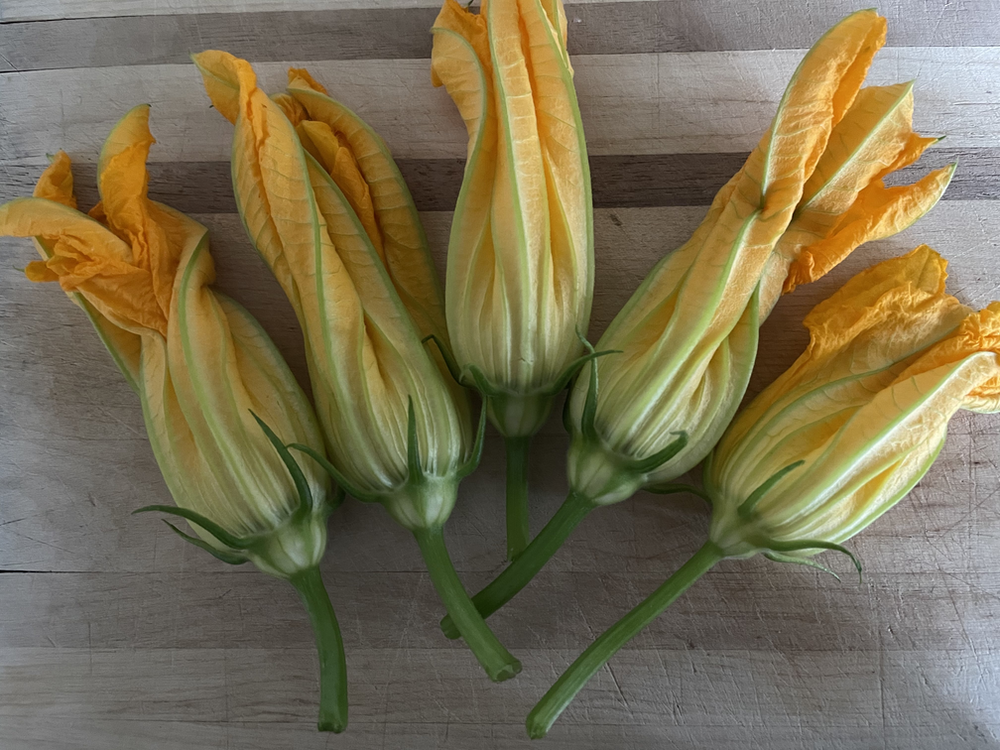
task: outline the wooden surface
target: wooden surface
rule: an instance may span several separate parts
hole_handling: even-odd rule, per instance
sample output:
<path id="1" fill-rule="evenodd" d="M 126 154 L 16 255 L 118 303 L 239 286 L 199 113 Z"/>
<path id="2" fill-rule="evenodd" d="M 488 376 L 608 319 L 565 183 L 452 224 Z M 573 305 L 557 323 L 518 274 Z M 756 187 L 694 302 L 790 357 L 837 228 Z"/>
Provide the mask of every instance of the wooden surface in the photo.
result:
<path id="1" fill-rule="evenodd" d="M 343 627 L 350 671 L 351 727 L 342 737 L 315 734 L 316 669 L 308 623 L 291 587 L 246 568 L 230 569 L 180 541 L 154 519 L 129 517 L 134 507 L 169 500 L 146 439 L 139 406 L 83 316 L 55 286 L 31 286 L 18 270 L 33 258 L 28 243 L 4 240 L 0 268 L 0 746 L 1 750 L 268 748 L 502 749 L 527 747 L 523 717 L 556 676 L 591 639 L 663 581 L 704 539 L 708 515 L 694 497 L 645 495 L 591 516 L 535 583 L 490 622 L 525 665 L 517 680 L 492 686 L 465 649 L 438 634 L 440 608 L 411 539 L 378 508 L 350 502 L 333 516 L 324 574 Z M 602 670 L 540 746 L 566 750 L 615 748 L 921 749 L 1000 747 L 1000 516 L 1000 417 L 958 415 L 940 459 L 908 499 L 854 541 L 866 571 L 864 584 L 755 559 L 721 564 Z M 221 286 L 256 313 L 300 375 L 305 372 L 299 335 L 287 303 L 244 237 L 228 183 L 229 124 L 210 109 L 187 53 L 218 45 L 252 59 L 269 89 L 280 85 L 286 61 L 306 61 L 319 79 L 384 135 L 410 180 L 440 262 L 465 149 L 464 129 L 447 95 L 429 85 L 427 28 L 435 12 L 427 0 L 248 0 L 235 4 L 220 0 L 0 0 L 0 200 L 27 193 L 50 152 L 65 147 L 79 166 L 81 201 L 89 207 L 97 149 L 115 119 L 138 102 L 153 104 L 153 193 L 210 226 Z M 570 45 L 594 168 L 598 275 L 591 335 L 597 336 L 658 256 L 686 240 L 712 195 L 758 139 L 803 48 L 854 4 L 784 0 L 665 0 L 568 5 Z M 916 125 L 923 132 L 949 136 L 908 178 L 960 156 L 959 173 L 944 202 L 902 235 L 864 247 L 827 278 L 784 299 L 763 329 L 754 393 L 791 362 L 806 341 L 799 322 L 805 311 L 862 267 L 927 241 L 952 261 L 950 290 L 977 306 L 1000 295 L 1000 5 L 986 0 L 892 0 L 879 9 L 890 18 L 889 46 L 876 58 L 871 83 L 916 79 Z M 492 436 L 481 469 L 466 481 L 446 533 L 461 575 L 475 590 L 502 567 L 502 448 Z M 538 437 L 532 474 L 534 528 L 538 529 L 562 499 L 565 438 L 556 420 Z"/>

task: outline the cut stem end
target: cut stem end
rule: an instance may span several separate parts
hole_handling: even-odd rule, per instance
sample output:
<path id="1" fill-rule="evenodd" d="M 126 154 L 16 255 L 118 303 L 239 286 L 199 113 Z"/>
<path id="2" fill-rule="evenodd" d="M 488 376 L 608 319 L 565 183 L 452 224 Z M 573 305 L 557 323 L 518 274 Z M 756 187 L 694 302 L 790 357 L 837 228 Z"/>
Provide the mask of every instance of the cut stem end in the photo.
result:
<path id="1" fill-rule="evenodd" d="M 339 733 L 346 729 L 348 722 L 348 699 L 346 673 L 346 661 L 341 634 L 334 610 L 317 566 L 292 576 L 289 580 L 299 593 L 306 607 L 314 632 L 319 659 L 320 683 L 320 701 L 318 723 L 319 731 Z"/>
<path id="2" fill-rule="evenodd" d="M 709 540 L 690 559 L 646 599 L 600 636 L 571 664 L 528 715 L 526 725 L 529 736 L 535 739 L 543 737 L 580 690 L 610 659 L 621 648 L 659 615 L 681 594 L 725 556 L 722 550 Z"/>
<path id="3" fill-rule="evenodd" d="M 499 682 L 512 678 L 521 671 L 521 664 L 500 642 L 486 624 L 469 597 L 455 571 L 444 543 L 442 528 L 414 530 L 414 535 L 424 558 L 433 584 L 460 634 L 464 639 L 492 681 Z"/>

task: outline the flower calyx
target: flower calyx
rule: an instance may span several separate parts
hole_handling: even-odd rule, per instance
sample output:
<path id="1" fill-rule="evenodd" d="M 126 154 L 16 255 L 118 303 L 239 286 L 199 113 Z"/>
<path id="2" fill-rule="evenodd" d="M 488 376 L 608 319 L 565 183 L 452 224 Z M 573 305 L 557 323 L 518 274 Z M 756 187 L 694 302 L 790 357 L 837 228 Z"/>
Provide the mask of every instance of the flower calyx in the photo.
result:
<path id="1" fill-rule="evenodd" d="M 188 508 L 166 505 L 149 505 L 133 511 L 132 515 L 155 511 L 185 519 L 210 536 L 215 543 L 187 534 L 168 521 L 163 520 L 178 536 L 228 564 L 237 565 L 250 561 L 264 572 L 279 578 L 287 579 L 318 564 L 325 550 L 326 542 L 326 519 L 344 500 L 344 491 L 339 487 L 332 499 L 316 504 L 308 482 L 301 468 L 282 441 L 262 419 L 251 412 L 291 475 L 298 497 L 298 504 L 285 521 L 274 529 L 246 536 L 235 535 L 204 515 Z"/>

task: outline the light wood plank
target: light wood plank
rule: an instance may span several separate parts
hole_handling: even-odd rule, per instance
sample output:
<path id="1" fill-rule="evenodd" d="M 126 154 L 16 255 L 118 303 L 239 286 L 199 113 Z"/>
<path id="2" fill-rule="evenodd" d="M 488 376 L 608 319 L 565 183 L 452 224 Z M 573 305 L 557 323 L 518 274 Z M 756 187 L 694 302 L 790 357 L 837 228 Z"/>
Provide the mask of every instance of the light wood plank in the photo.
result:
<path id="1" fill-rule="evenodd" d="M 579 747 L 590 740 L 627 742 L 626 747 L 739 748 L 767 735 L 769 748 L 850 748 L 885 747 L 936 750 L 946 742 L 951 747 L 988 747 L 1000 730 L 989 696 L 996 690 L 997 653 L 984 650 L 976 658 L 946 651 L 918 651 L 883 655 L 860 652 L 791 655 L 745 651 L 695 652 L 622 652 L 580 695 L 545 741 L 555 747 Z M 0 651 L 0 669 L 7 678 L 1 684 L 5 737 L 23 743 L 6 747 L 94 747 L 167 747 L 170 741 L 196 734 L 194 747 L 268 748 L 268 742 L 296 740 L 296 747 L 328 747 L 328 738 L 314 734 L 309 651 L 204 650 L 114 652 L 54 649 Z M 409 748 L 528 747 L 520 725 L 533 700 L 572 656 L 565 651 L 529 653 L 525 663 L 534 669 L 501 686 L 489 685 L 460 655 L 415 650 L 394 654 L 367 651 L 349 656 L 354 706 L 350 731 L 336 745 L 364 749 L 384 739 Z M 137 744 L 108 745 L 101 739 L 109 735 Z M 41 745 L 58 728 L 62 744 Z M 79 685 L 71 699 L 64 690 Z"/>
<path id="2" fill-rule="evenodd" d="M 727 728 L 748 733 L 760 729 L 769 718 L 776 727 L 824 728 L 848 734 L 870 730 L 879 714 L 878 660 L 867 652 L 780 654 L 741 650 L 731 651 L 621 651 L 610 672 L 606 667 L 579 695 L 552 736 L 573 725 L 641 725 L 690 730 Z M 193 649 L 117 651 L 50 649 L 9 649 L 1 652 L 0 715 L 7 722 L 43 710 L 66 719 L 109 719 L 141 711 L 144 720 L 287 722 L 291 717 L 304 723 L 314 720 L 314 654 L 308 649 Z M 467 652 L 414 649 L 391 651 L 355 649 L 348 654 L 353 721 L 395 723 L 520 724 L 534 702 L 576 654 L 565 649 L 522 652 L 525 669 L 515 680 L 496 685 L 484 679 L 474 659 Z M 59 681 L 88 684 L 92 689 L 61 692 L 52 689 Z M 115 679 L 125 669 L 134 679 Z M 767 705 L 785 706 L 784 710 L 765 711 Z"/>
<path id="3" fill-rule="evenodd" d="M 333 738 L 325 737 L 306 727 L 304 721 L 293 723 L 208 723 L 112 720 L 65 720 L 56 725 L 43 719 L 18 720 L 4 729 L 11 750 L 148 750 L 267 750 L 288 746 L 304 750 L 339 748 L 346 750 L 370 750 L 376 748 L 415 750 L 527 750 L 539 747 L 537 741 L 529 740 L 519 724 L 480 723 L 475 726 L 445 722 L 410 724 L 352 721 L 347 733 Z M 725 725 L 697 728 L 671 725 L 560 725 L 545 740 L 545 747 L 555 750 L 577 750 L 595 748 L 622 748 L 628 750 L 661 750 L 667 741 L 673 750 L 744 750 L 758 740 L 762 732 Z M 768 750 L 800 749 L 803 736 L 809 737 L 809 750 L 869 750 L 883 747 L 872 730 L 843 731 L 835 737 L 817 728 L 768 727 Z M 941 747 L 922 743 L 922 738 L 906 735 L 909 744 L 894 746 L 902 750 L 937 750 Z"/>
<path id="4" fill-rule="evenodd" d="M 974 650 L 991 645 L 1000 606 L 993 584 L 1000 572 L 998 559 L 977 560 L 976 568 L 920 572 L 868 572 L 862 585 L 849 573 L 850 564 L 827 557 L 826 562 L 844 573 L 844 581 L 798 566 L 784 566 L 761 559 L 725 562 L 708 574 L 630 644 L 630 649 L 667 651 L 752 649 L 775 652 Z M 143 649 L 310 648 L 313 642 L 306 615 L 290 586 L 247 569 L 237 575 L 214 563 L 209 570 L 144 573 L 0 573 L 0 596 L 6 608 L 0 615 L 0 648 Z M 604 553 L 602 569 L 566 569 L 565 560 L 557 560 L 536 581 L 489 621 L 500 638 L 513 651 L 551 648 L 580 649 L 654 589 L 688 555 L 702 529 L 680 529 L 670 550 L 655 550 L 623 542 L 618 554 Z M 460 649 L 461 645 L 444 639 L 438 627 L 442 606 L 414 554 L 404 550 L 403 561 L 413 558 L 414 572 L 362 571 L 335 546 L 323 568 L 348 649 Z M 479 586 L 492 572 L 463 574 L 470 589 Z M 623 565 L 627 553 L 645 563 Z"/>
<path id="5" fill-rule="evenodd" d="M 287 60 L 430 58 L 431 29 L 439 8 L 377 7 L 365 8 L 316 8 L 309 11 L 243 11 L 235 25 L 231 13 L 164 14 L 99 18 L 52 19 L 41 23 L 8 24 L 0 41 L 0 70 L 26 71 L 67 68 L 184 63 L 190 50 L 207 47 L 223 48 L 254 61 Z M 735 15 L 727 2 L 699 3 L 688 1 L 671 3 L 590 3 L 566 8 L 572 31 L 567 44 L 571 55 L 787 49 L 808 48 L 826 29 L 855 8 L 845 1 L 806 7 L 791 15 L 780 5 Z M 902 12 L 900 6 L 889 9 L 893 46 L 996 46 L 1000 41 L 1000 25 L 981 23 L 983 0 L 978 3 Z"/>
<path id="6" fill-rule="evenodd" d="M 887 688 L 884 693 L 885 721 L 886 747 L 903 750 L 916 742 L 925 747 L 987 748 L 996 746 L 1000 740 L 1000 726 L 993 697 L 1000 689 L 1000 655 L 992 639 L 984 644 L 972 644 L 964 650 L 945 652 L 916 650 L 885 654 L 882 670 L 884 684 Z"/>
<path id="7" fill-rule="evenodd" d="M 635 641 L 631 647 L 666 651 L 754 649 L 780 652 L 870 650 L 881 645 L 873 592 L 885 598 L 886 615 L 896 624 L 917 609 L 931 626 L 925 632 L 909 624 L 888 645 L 893 648 L 954 646 L 962 638 L 961 623 L 965 619 L 984 624 L 967 635 L 976 643 L 988 643 L 985 620 L 1000 609 L 981 589 L 997 573 L 976 571 L 973 584 L 937 578 L 932 585 L 923 574 L 875 575 L 863 586 L 850 576 L 842 584 L 799 566 L 737 561 L 718 566 Z M 290 585 L 252 572 L 234 575 L 214 564 L 210 572 L 175 572 L 139 574 L 0 573 L 0 597 L 10 608 L 0 616 L 0 648 L 187 649 L 212 648 L 310 648 L 313 642 L 305 612 Z M 514 652 L 543 648 L 579 649 L 646 596 L 682 561 L 686 550 L 672 549 L 655 553 L 659 571 L 650 563 L 641 572 L 620 566 L 622 555 L 608 555 L 604 571 L 548 571 L 489 621 L 499 637 Z M 425 572 L 356 572 L 335 547 L 323 571 L 348 648 L 452 650 L 461 646 L 445 638 L 437 626 L 443 610 Z M 470 588 L 486 581 L 488 574 L 464 574 Z M 678 541 L 688 542 L 695 534 L 682 532 Z M 846 572 L 846 564 L 830 563 Z"/>
<path id="8" fill-rule="evenodd" d="M 802 55 L 799 51 L 770 51 L 581 56 L 573 59 L 590 155 L 749 152 L 768 126 L 784 86 Z M 153 104 L 152 129 L 159 142 L 151 157 L 154 161 L 218 162 L 228 160 L 233 127 L 209 107 L 197 73 L 192 65 L 157 65 L 0 75 L 0 94 L 6 125 L 0 136 L 0 151 L 9 164 L 45 164 L 45 154 L 62 148 L 81 161 L 94 162 L 102 142 L 116 120 L 132 106 L 145 102 Z M 312 61 L 308 67 L 344 103 L 353 108 L 381 134 L 397 158 L 465 158 L 465 130 L 447 93 L 432 87 L 426 60 Z M 922 133 L 947 135 L 947 148 L 1000 148 L 1000 131 L 995 127 L 998 105 L 994 90 L 1000 71 L 1000 48 L 897 48 L 883 50 L 876 59 L 868 82 L 882 84 L 917 78 L 915 126 Z M 286 64 L 262 63 L 255 66 L 266 90 L 284 87 Z"/>

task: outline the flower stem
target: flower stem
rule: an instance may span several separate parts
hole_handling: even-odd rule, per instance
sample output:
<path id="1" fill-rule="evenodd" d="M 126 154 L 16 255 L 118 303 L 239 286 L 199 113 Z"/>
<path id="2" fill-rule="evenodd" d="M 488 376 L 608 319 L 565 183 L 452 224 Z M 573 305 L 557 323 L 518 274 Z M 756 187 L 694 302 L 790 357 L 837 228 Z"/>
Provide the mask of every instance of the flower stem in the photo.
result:
<path id="1" fill-rule="evenodd" d="M 646 599 L 600 636 L 581 654 L 559 678 L 528 715 L 526 722 L 529 737 L 536 739 L 543 737 L 576 695 L 596 672 L 621 648 L 651 622 L 682 593 L 724 557 L 721 549 L 710 540 L 690 559 Z"/>
<path id="2" fill-rule="evenodd" d="M 485 619 L 511 599 L 529 583 L 560 547 L 569 535 L 589 512 L 596 507 L 587 498 L 571 493 L 546 525 L 517 558 L 502 571 L 499 576 L 473 597 L 472 601 L 478 611 Z M 440 624 L 447 638 L 457 638 L 459 633 L 450 617 L 445 617 Z"/>
<path id="3" fill-rule="evenodd" d="M 459 579 L 446 549 L 441 528 L 414 530 L 414 535 L 420 548 L 433 584 L 458 630 L 490 678 L 496 683 L 513 677 L 521 671 L 521 663 L 509 653 L 492 632 L 476 609 Z"/>
<path id="4" fill-rule="evenodd" d="M 505 437 L 506 461 L 506 511 L 507 559 L 512 562 L 528 545 L 530 538 L 528 511 L 528 478 L 527 471 L 529 447 L 532 439 L 528 437 Z"/>
<path id="5" fill-rule="evenodd" d="M 348 725 L 348 700 L 346 674 L 346 662 L 341 633 L 335 614 L 318 567 L 313 567 L 294 575 L 289 580 L 299 593 L 306 606 L 314 632 L 319 657 L 320 675 L 320 703 L 318 725 L 319 731 L 342 732 Z"/>

